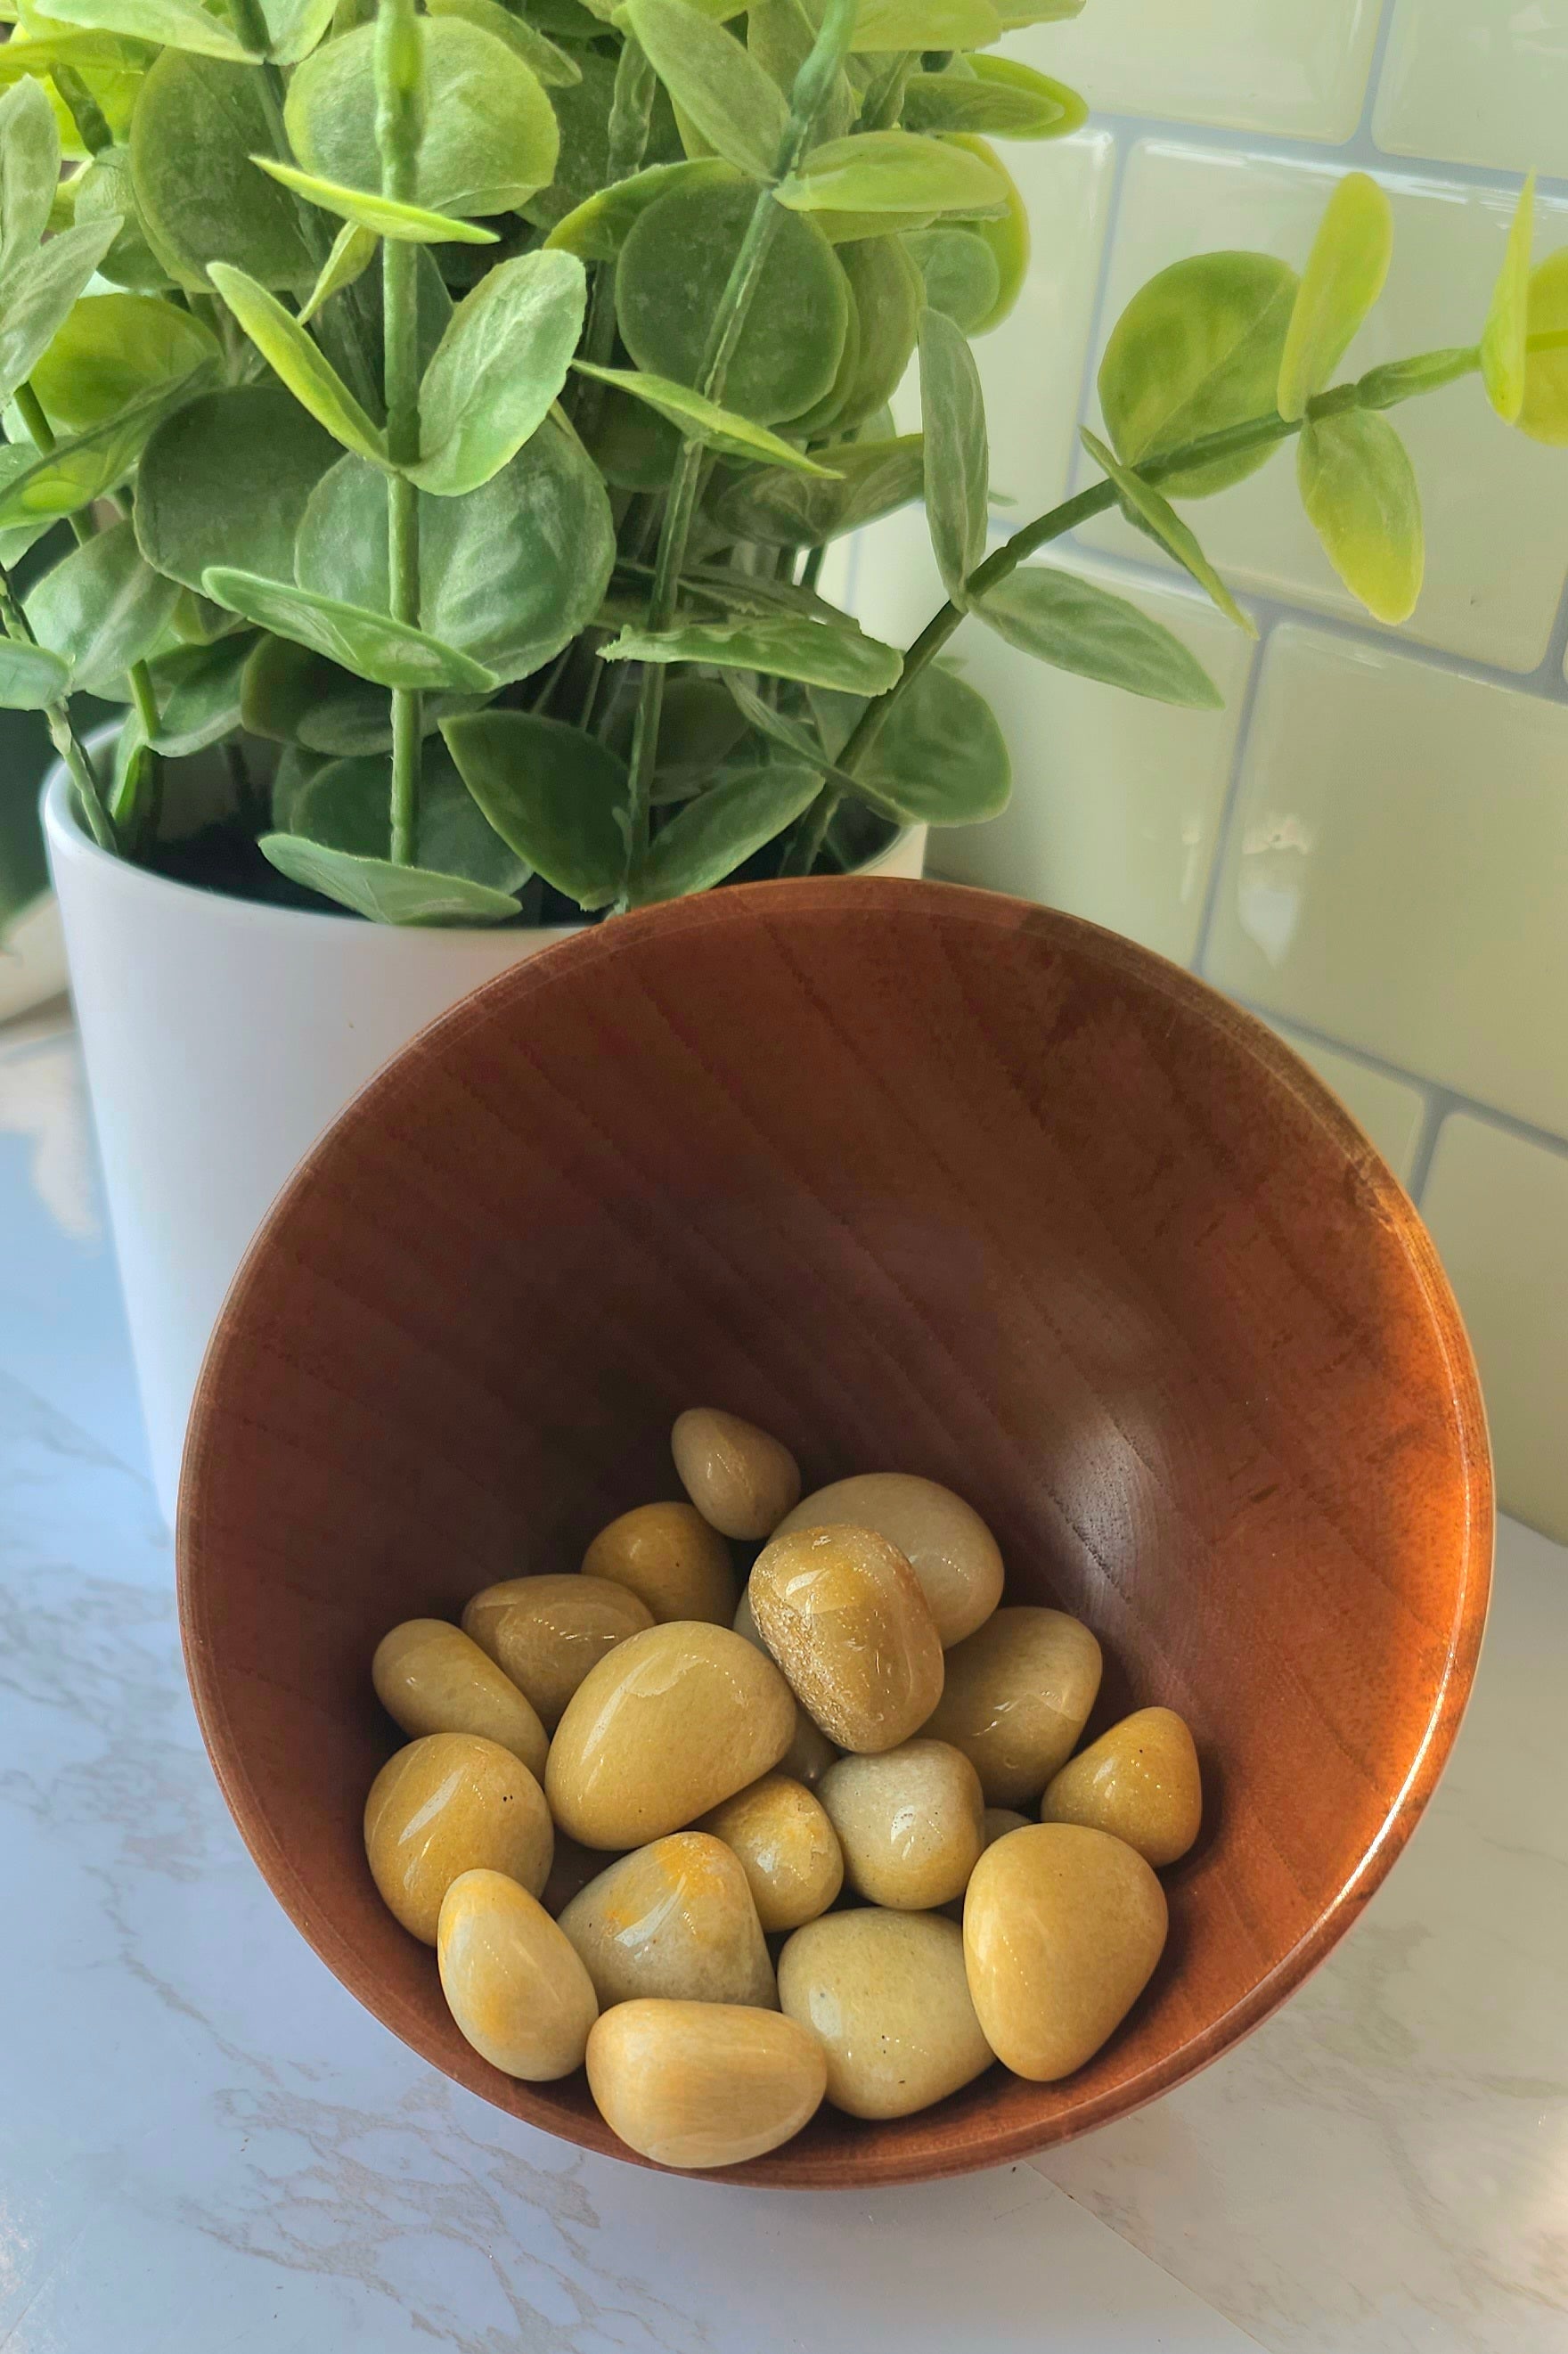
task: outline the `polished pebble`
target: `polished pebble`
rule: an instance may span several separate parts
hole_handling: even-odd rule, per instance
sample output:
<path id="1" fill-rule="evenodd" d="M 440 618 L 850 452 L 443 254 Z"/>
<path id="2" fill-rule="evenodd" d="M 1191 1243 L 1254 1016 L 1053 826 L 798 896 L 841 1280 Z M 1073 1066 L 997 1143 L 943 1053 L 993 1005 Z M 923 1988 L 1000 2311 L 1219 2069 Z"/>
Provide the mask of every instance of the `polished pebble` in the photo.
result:
<path id="1" fill-rule="evenodd" d="M 1040 1809 L 1042 1821 L 1081 1824 L 1111 1833 L 1137 1850 L 1152 1867 L 1166 1867 L 1186 1853 L 1197 1838 L 1202 1818 L 1202 1788 L 1198 1758 L 1191 1732 L 1182 1719 L 1170 1709 L 1152 1707 L 1135 1712 L 1115 1725 L 1057 1772 L 1046 1787 Z"/>
<path id="2" fill-rule="evenodd" d="M 1054 1609 L 1020 1606 L 1000 1607 L 979 1631 L 947 1654 L 945 1685 L 925 1730 L 963 1750 L 978 1769 L 987 1805 L 1035 1808 L 1046 1783 L 1066 1760 L 1081 1734 L 1099 1687 L 1102 1657 L 1096 1638 L 1081 1622 Z"/>
<path id="3" fill-rule="evenodd" d="M 843 1882 L 843 1859 L 836 1833 L 821 1804 L 808 1787 L 781 1770 L 763 1776 L 703 1818 L 700 1826 L 733 1851 L 746 1876 L 762 1929 L 768 1934 L 792 1930 L 821 1914 L 835 1901 Z"/>
<path id="4" fill-rule="evenodd" d="M 862 2118 L 891 2119 L 922 2110 L 974 2080 L 994 2062 L 968 1990 L 961 1932 L 953 1923 L 932 1914 L 892 1912 L 873 1907 L 832 1914 L 802 1927 L 786 1943 L 779 1965 L 779 1993 L 784 2013 L 815 2034 L 827 2057 L 827 2099 L 837 2108 Z"/>
<path id="5" fill-rule="evenodd" d="M 556 1828 L 555 1839 L 555 1850 L 550 1873 L 539 1899 L 552 1917 L 557 1920 L 568 1903 L 605 1869 L 609 1859 L 603 1850 L 587 1848 Z"/>
<path id="6" fill-rule="evenodd" d="M 942 1692 L 945 1659 L 927 1596 L 902 1553 L 874 1532 L 838 1527 L 791 1532 L 768 1544 L 753 1567 L 748 1591 L 757 1627 L 802 1705 L 821 1731 L 842 1749 L 877 1753 L 894 1747 L 925 1724 Z"/>
<path id="7" fill-rule="evenodd" d="M 537 1779 L 544 1777 L 547 1734 L 532 1704 L 480 1646 L 458 1628 L 441 1620 L 422 1617 L 395 1627 L 380 1642 L 372 1660 L 372 1683 L 382 1704 L 402 1730 L 413 1737 L 445 1732 L 475 1734 L 497 1742 L 513 1752 Z"/>
<path id="8" fill-rule="evenodd" d="M 1054 2082 L 1084 2065 L 1111 2035 L 1148 1982 L 1163 1950 L 1168 1923 L 1165 1894 L 1150 1866 L 1127 1844 L 1098 1829 L 1053 1823 L 1014 1830 L 987 1850 L 976 1866 L 968 1890 L 962 1930 L 969 1987 L 981 2028 L 991 2047 L 1012 2071 L 1034 2082 Z"/>
<path id="9" fill-rule="evenodd" d="M 982 1818 L 982 1851 L 1010 1831 L 1029 1827 L 1031 1818 L 1012 1808 L 986 1807 Z M 963 1916 L 964 1894 L 960 1893 L 939 1908 L 946 1916 L 961 1925 Z M 557 1838 L 557 1857 L 562 1843 Z M 546 1903 L 550 1897 L 546 1889 Z"/>
<path id="10" fill-rule="evenodd" d="M 824 1775 L 818 1794 L 842 1846 L 847 1882 L 854 1892 L 877 1906 L 913 1912 L 929 1910 L 961 1893 L 983 1850 L 983 1799 L 976 1771 L 960 1751 L 943 1742 L 918 1736 L 877 1755 L 845 1755 Z"/>
<path id="11" fill-rule="evenodd" d="M 502 1872 L 538 1896 L 549 1874 L 554 1840 L 550 1815 L 537 1780 L 511 1752 L 490 1739 L 464 1734 L 439 1734 L 418 1738 L 396 1753 L 377 1774 L 366 1800 L 364 1823 L 366 1849 L 373 1877 L 385 1902 L 403 1926 L 428 1945 L 436 1945 L 440 1904 L 450 1883 L 462 1872 L 482 1868 Z"/>
<path id="12" fill-rule="evenodd" d="M 666 1837 L 617 1861 L 585 1887 L 560 1914 L 559 1925 L 585 1966 L 601 2008 L 642 1998 L 778 2007 L 774 1972 L 746 1872 L 732 1850 L 716 1837 L 691 1830 Z"/>
<path id="13" fill-rule="evenodd" d="M 788 1686 L 772 1660 L 727 1629 L 699 1622 L 675 1622 L 634 1635 L 595 1666 L 570 1702 L 553 1738 L 546 1775 L 550 1804 L 560 1828 L 587 1846 L 626 1851 L 683 1828 L 777 1765 L 794 1738 L 795 1709 Z"/>
<path id="14" fill-rule="evenodd" d="M 811 1789 L 816 1788 L 823 1774 L 842 1753 L 831 1743 L 797 1702 L 794 1738 L 779 1765 L 779 1771 Z M 758 1649 L 767 1649 L 758 1638 Z"/>
<path id="15" fill-rule="evenodd" d="M 548 1732 L 553 1733 L 567 1705 L 585 1677 L 614 1647 L 653 1624 L 652 1612 L 627 1586 L 608 1580 L 572 1575 L 545 1575 L 510 1579 L 483 1589 L 464 1607 L 462 1628 L 498 1664 L 530 1702 Z"/>
<path id="16" fill-rule="evenodd" d="M 599 2006 L 588 1973 L 573 1946 L 535 1897 L 515 1882 L 490 1869 L 463 1872 L 448 1887 L 440 1907 L 436 1947 L 441 1985 L 455 2023 L 480 2055 L 509 2075 L 528 2082 L 556 2081 L 580 2066 Z"/>
<path id="17" fill-rule="evenodd" d="M 777 1438 L 740 1417 L 705 1406 L 682 1413 L 673 1427 L 672 1447 L 676 1471 L 701 1516 L 726 1537 L 756 1541 L 768 1537 L 799 1499 L 801 1479 L 794 1458 Z"/>
<path id="18" fill-rule="evenodd" d="M 691 1503 L 654 1502 L 624 1513 L 599 1532 L 588 1547 L 582 1563 L 582 1573 L 622 1585 L 643 1603 L 655 1623 L 697 1619 L 728 1627 L 736 1608 L 736 1579 L 725 1540 Z"/>
<path id="19" fill-rule="evenodd" d="M 1003 1564 L 998 1545 L 983 1521 L 962 1498 L 935 1481 L 905 1473 L 872 1473 L 842 1479 L 803 1499 L 773 1532 L 778 1536 L 801 1527 L 848 1525 L 870 1529 L 895 1546 L 907 1559 L 927 1597 L 943 1647 L 950 1647 L 974 1632 L 995 1610 L 1003 1591 Z"/>
<path id="20" fill-rule="evenodd" d="M 741 2163 L 777 2148 L 807 2125 L 822 2100 L 827 2073 L 826 2056 L 815 2035 L 777 2011 L 720 2004 L 637 2000 L 602 2014 L 588 2040 L 587 2062 L 589 2088 L 603 2117 L 614 2133 L 641 2157 L 676 2168 L 704 2169 Z"/>

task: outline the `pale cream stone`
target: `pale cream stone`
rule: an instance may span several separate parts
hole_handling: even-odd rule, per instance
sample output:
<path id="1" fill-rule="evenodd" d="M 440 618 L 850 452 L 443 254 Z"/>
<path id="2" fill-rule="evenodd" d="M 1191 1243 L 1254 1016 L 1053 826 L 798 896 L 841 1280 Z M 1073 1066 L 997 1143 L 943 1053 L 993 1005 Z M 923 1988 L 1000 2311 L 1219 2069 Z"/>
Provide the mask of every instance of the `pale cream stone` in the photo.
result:
<path id="1" fill-rule="evenodd" d="M 960 1751 L 940 1741 L 919 1736 L 878 1755 L 845 1755 L 824 1775 L 818 1794 L 842 1847 L 850 1888 L 875 1905 L 911 1912 L 933 1909 L 963 1892 L 983 1848 L 983 1800 L 976 1771 Z"/>
<path id="2" fill-rule="evenodd" d="M 987 1525 L 964 1500 L 940 1484 L 916 1475 L 882 1472 L 842 1479 L 802 1500 L 773 1532 L 779 1536 L 798 1528 L 847 1525 L 869 1529 L 886 1539 L 906 1557 L 925 1592 L 945 1649 L 972 1634 L 992 1613 L 1001 1599 L 1004 1572 L 1001 1553 Z"/>
<path id="3" fill-rule="evenodd" d="M 839 2109 L 863 2118 L 895 2118 L 924 2109 L 980 2075 L 993 2062 L 968 1989 L 961 1931 L 936 1914 L 898 1913 L 869 1907 L 833 1914 L 801 1927 L 787 1943 L 779 1964 L 779 1999 L 786 2015 L 808 2028 L 821 2041 L 827 2059 L 827 2099 Z"/>
<path id="4" fill-rule="evenodd" d="M 737 1416 L 715 1408 L 698 1407 L 683 1412 L 673 1427 L 672 1447 L 676 1470 L 695 1508 L 724 1536 L 756 1541 L 768 1537 L 800 1496 L 800 1478 L 794 1458 L 781 1443 L 765 1431 Z"/>
<path id="5" fill-rule="evenodd" d="M 559 1914 L 559 1926 L 583 1962 L 602 2008 L 644 1997 L 777 2008 L 775 1974 L 745 1871 L 732 1850 L 715 1836 L 690 1830 L 662 1838 L 617 1861 L 585 1887 Z"/>
<path id="6" fill-rule="evenodd" d="M 927 1733 L 963 1750 L 978 1770 L 987 1804 L 1012 1808 L 1035 1807 L 1046 1783 L 1072 1753 L 1098 1691 L 1102 1659 L 1097 1638 L 1079 1621 L 1054 1609 L 1025 1606 L 1002 1606 L 972 1636 L 947 1654 L 945 1685 L 925 1727 Z"/>

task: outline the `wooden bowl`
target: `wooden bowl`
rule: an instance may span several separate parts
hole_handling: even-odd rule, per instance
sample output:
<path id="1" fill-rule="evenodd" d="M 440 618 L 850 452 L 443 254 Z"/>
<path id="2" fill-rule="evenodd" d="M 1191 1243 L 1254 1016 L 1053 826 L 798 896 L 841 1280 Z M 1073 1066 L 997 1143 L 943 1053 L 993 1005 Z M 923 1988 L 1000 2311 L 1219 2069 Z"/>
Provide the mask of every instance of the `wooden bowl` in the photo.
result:
<path id="1" fill-rule="evenodd" d="M 599 1526 L 640 1501 L 676 1494 L 667 1431 L 683 1406 L 722 1404 L 779 1434 L 814 1486 L 858 1469 L 906 1469 L 950 1484 L 976 1505 L 1001 1542 L 1011 1598 L 1063 1605 L 1097 1630 L 1108 1667 L 1092 1732 L 1133 1704 L 1170 1703 L 1192 1723 L 1205 1769 L 1205 1833 L 1168 1880 L 1173 1934 L 1153 1984 L 1117 2036 L 1073 2079 L 1044 2087 L 993 2071 L 938 2107 L 902 2122 L 865 2125 L 825 2108 L 797 2141 L 726 2179 L 820 2188 L 923 2179 L 1010 2160 L 1122 2115 L 1212 2061 L 1271 2012 L 1348 1928 L 1408 1837 L 1453 1742 L 1478 1653 L 1489 1575 L 1492 1503 L 1484 1417 L 1463 1327 L 1426 1234 L 1393 1178 L 1330 1095 L 1267 1030 L 1178 969 L 1086 923 L 1001 897 L 930 885 L 841 880 L 737 888 L 609 923 L 510 970 L 423 1034 L 351 1105 L 281 1196 L 234 1287 L 207 1361 L 187 1448 L 178 1533 L 188 1672 L 218 1779 L 252 1851 L 287 1912 L 344 1984 L 417 2052 L 503 2109 L 587 2147 L 625 2158 L 577 2078 L 533 2087 L 497 2073 L 462 2041 L 443 2006 L 433 1957 L 382 1909 L 361 1852 L 364 1794 L 399 1737 L 373 1700 L 368 1664 L 380 1634 L 414 1614 L 454 1617 L 477 1587 L 520 1571 L 573 1570 Z"/>

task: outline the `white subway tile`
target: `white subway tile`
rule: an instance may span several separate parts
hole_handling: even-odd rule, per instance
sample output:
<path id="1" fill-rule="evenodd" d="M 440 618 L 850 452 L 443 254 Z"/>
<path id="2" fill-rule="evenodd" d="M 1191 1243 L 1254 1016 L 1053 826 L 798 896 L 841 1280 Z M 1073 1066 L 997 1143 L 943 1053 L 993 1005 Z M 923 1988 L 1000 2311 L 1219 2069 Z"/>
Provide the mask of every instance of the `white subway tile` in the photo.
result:
<path id="1" fill-rule="evenodd" d="M 1017 40 L 1014 52 L 1081 89 L 1097 110 L 1150 115 L 1332 142 L 1343 141 L 1357 128 L 1368 80 L 1382 0 L 1093 0 L 1072 23 L 1039 27 Z"/>
<path id="2" fill-rule="evenodd" d="M 1013 798 L 1005 813 L 986 825 L 933 831 L 927 852 L 928 871 L 951 879 L 1008 891 L 1069 910 L 1134 938 L 1175 960 L 1189 961 L 1194 952 L 1221 822 L 1254 643 L 1197 596 L 1131 584 L 1112 567 L 1077 557 L 1070 567 L 1133 600 L 1183 640 L 1207 669 L 1225 699 L 1222 711 L 1181 711 L 1057 671 L 1009 646 L 978 621 L 966 621 L 949 643 L 965 678 L 987 697 L 1003 727 L 1013 764 Z M 920 510 L 890 520 L 864 537 L 857 606 L 866 626 L 903 645 L 914 636 L 941 596 Z"/>
<path id="3" fill-rule="evenodd" d="M 1213 981 L 1263 1007 L 1554 1132 L 1568 1132 L 1568 929 L 1563 917 L 1568 870 L 1568 707 L 1490 682 L 1478 682 L 1377 646 L 1290 624 L 1277 630 L 1266 652 L 1203 970 Z"/>
<path id="4" fill-rule="evenodd" d="M 1374 113 L 1374 138 L 1388 152 L 1523 171 L 1534 167 L 1556 176 L 1568 175 L 1568 11 L 1560 0 L 1531 0 L 1531 5 L 1515 5 L 1513 0 L 1395 0 Z"/>
<path id="5" fill-rule="evenodd" d="M 1502 423 L 1489 408 L 1477 377 L 1402 406 L 1393 419 L 1409 445 L 1420 482 L 1427 543 L 1426 584 L 1406 633 L 1476 659 L 1523 673 L 1544 657 L 1568 566 L 1568 453 L 1538 445 Z M 1268 250 L 1301 266 L 1338 172 L 1319 164 L 1149 141 L 1129 156 L 1111 263 L 1104 334 L 1139 285 L 1171 262 L 1201 251 L 1235 247 Z M 1437 178 L 1392 175 L 1395 253 L 1385 294 L 1342 363 L 1344 375 L 1434 346 L 1467 344 L 1478 336 L 1506 239 L 1514 200 L 1507 191 L 1465 189 Z M 1182 509 L 1213 559 L 1234 583 L 1320 610 L 1368 619 L 1338 581 L 1299 506 L 1293 451 L 1287 447 L 1245 483 Z M 1151 546 L 1115 515 L 1087 527 L 1093 544 L 1149 561 Z M 1537 242 L 1543 251 L 1568 237 L 1568 206 L 1542 202 Z"/>
<path id="6" fill-rule="evenodd" d="M 1046 509 L 1065 494 L 1075 462 L 1081 387 L 1091 336 L 1115 169 L 1115 143 L 1103 132 L 1085 131 L 1065 141 L 1007 144 L 999 151 L 1028 208 L 1031 242 L 1029 267 L 1013 310 L 999 327 L 977 338 L 972 345 L 985 398 L 994 486 L 1016 504 L 997 513 L 1001 523 Z M 919 430 L 918 370 L 913 365 L 893 405 L 900 430 Z"/>
<path id="7" fill-rule="evenodd" d="M 1426 1099 L 1419 1087 L 1302 1035 L 1288 1025 L 1277 1023 L 1278 1034 L 1335 1094 L 1402 1182 L 1408 1182 L 1425 1114 Z"/>
<path id="8" fill-rule="evenodd" d="M 1478 1360 L 1492 1436 L 1501 1507 L 1562 1542 L 1568 1542 L 1568 1462 L 1563 1445 L 1564 1400 L 1568 1398 L 1568 1157 L 1465 1114 L 1444 1121 L 1421 1204 L 1463 1312 Z"/>

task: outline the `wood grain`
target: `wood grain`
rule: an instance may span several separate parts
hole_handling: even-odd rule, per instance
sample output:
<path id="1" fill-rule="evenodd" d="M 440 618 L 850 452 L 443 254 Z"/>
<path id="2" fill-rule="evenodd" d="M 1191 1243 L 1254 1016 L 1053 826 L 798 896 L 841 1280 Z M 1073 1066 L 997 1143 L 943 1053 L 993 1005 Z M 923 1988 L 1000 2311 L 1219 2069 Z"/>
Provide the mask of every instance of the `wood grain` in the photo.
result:
<path id="1" fill-rule="evenodd" d="M 1205 1834 L 1169 1881 L 1174 1933 L 1153 1984 L 1117 2038 L 1073 2080 L 1043 2087 L 991 2073 L 929 2113 L 879 2126 L 822 2113 L 796 2143 L 724 2179 L 810 2188 L 910 2180 L 1001 2162 L 1117 2117 L 1212 2061 L 1284 1999 L 1342 1934 L 1399 1853 L 1443 1766 L 1467 1695 L 1485 1617 L 1493 1521 L 1485 1424 L 1466 1337 L 1428 1238 L 1395 1181 L 1326 1090 L 1270 1033 L 1187 975 L 1115 936 L 1024 903 L 929 884 L 840 881 L 736 888 L 611 923 L 514 969 L 421 1035 L 351 1106 L 281 1198 L 236 1283 L 206 1363 L 186 1456 L 177 1546 L 187 1666 L 214 1766 L 245 1837 L 282 1904 L 344 1984 L 418 2052 L 503 2109 L 587 2147 L 623 2156 L 577 2080 L 524 2087 L 481 2062 L 445 2014 L 432 1959 L 380 1907 L 359 1847 L 363 1794 L 397 1737 L 372 1698 L 368 1663 L 379 1635 L 409 1615 L 456 1616 L 476 1587 L 520 1571 L 568 1570 L 614 1513 L 675 1492 L 667 1431 L 683 1406 L 719 1404 L 778 1432 L 812 1487 L 861 1469 L 910 1469 L 956 1487 L 997 1532 L 1012 1600 L 1048 1600 L 1083 1615 L 1105 1644 L 1109 1670 L 1091 1733 L 1130 1704 L 1169 1703 L 1193 1724 L 1210 1793 Z"/>

